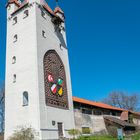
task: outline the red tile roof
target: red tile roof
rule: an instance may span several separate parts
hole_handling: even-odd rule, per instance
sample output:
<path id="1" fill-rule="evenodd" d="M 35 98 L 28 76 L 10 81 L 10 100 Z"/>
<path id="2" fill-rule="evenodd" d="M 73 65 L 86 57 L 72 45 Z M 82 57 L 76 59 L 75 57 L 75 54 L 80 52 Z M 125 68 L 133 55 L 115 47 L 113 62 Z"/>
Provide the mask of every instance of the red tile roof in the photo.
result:
<path id="1" fill-rule="evenodd" d="M 28 0 L 26 0 L 22 3 L 21 3 L 17 10 L 15 10 L 12 14 L 12 15 L 19 11 L 20 10 L 27 5 L 28 5 Z"/>
<path id="2" fill-rule="evenodd" d="M 77 102 L 83 104 L 85 104 L 97 107 L 105 109 L 115 110 L 118 111 L 122 111 L 121 117 L 123 121 L 124 120 L 128 118 L 127 117 L 128 113 L 130 113 L 136 116 L 140 117 L 140 113 L 139 112 L 135 112 L 130 110 L 123 109 L 115 107 L 112 106 L 104 103 L 91 101 L 84 99 L 76 97 L 73 97 L 73 102 Z"/>
<path id="3" fill-rule="evenodd" d="M 60 7 L 56 7 L 54 11 L 55 14 L 58 12 L 64 15 L 64 13 Z"/>
<path id="4" fill-rule="evenodd" d="M 112 106 L 104 103 L 91 101 L 80 98 L 76 97 L 73 97 L 73 101 L 76 102 L 89 105 L 101 108 L 113 110 L 123 111 L 125 110 L 120 108 L 114 107 Z"/>
<path id="5" fill-rule="evenodd" d="M 43 4 L 43 6 L 50 14 L 54 15 L 54 12 L 53 11 L 46 2 Z"/>
<path id="6" fill-rule="evenodd" d="M 42 4 L 42 5 L 46 11 L 47 10 L 51 15 L 58 17 L 56 14 L 58 12 L 62 13 L 63 15 L 64 13 L 61 8 L 57 7 L 56 7 L 54 11 L 51 9 L 47 3 L 43 1 Z M 30 2 L 28 1 L 30 0 L 25 0 L 21 3 L 20 4 L 19 0 L 9 0 L 7 4 L 6 3 L 6 7 L 10 4 L 15 3 L 18 7 L 18 9 L 11 14 L 14 14 L 15 13 L 21 9 Z"/>
<path id="7" fill-rule="evenodd" d="M 7 8 L 9 6 L 7 5 L 14 3 L 19 7 L 20 6 L 20 2 L 17 0 L 9 0 L 6 5 Z"/>

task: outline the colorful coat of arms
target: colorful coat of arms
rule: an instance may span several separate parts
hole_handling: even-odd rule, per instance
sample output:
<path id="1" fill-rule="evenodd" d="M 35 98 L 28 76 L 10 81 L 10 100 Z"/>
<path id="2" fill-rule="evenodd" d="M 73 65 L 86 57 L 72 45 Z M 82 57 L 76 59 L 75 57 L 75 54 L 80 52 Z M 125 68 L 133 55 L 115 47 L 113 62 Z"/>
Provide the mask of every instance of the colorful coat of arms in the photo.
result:
<path id="1" fill-rule="evenodd" d="M 55 81 L 52 75 L 53 74 L 49 74 L 48 76 L 48 80 L 51 85 L 51 90 L 52 94 L 56 95 L 63 96 L 63 83 L 64 85 L 63 79 L 59 78 L 58 77 L 57 81 Z"/>

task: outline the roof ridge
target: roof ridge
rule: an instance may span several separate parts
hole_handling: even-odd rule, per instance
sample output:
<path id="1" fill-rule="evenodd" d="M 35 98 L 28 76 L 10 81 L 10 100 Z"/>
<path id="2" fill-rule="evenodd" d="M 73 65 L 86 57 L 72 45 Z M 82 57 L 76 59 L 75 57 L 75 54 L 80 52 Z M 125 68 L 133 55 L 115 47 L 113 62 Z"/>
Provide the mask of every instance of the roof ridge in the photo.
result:
<path id="1" fill-rule="evenodd" d="M 54 15 L 54 12 L 53 11 L 46 1 L 44 1 L 43 4 L 44 8 L 50 13 Z"/>
<path id="2" fill-rule="evenodd" d="M 87 104 L 99 107 L 108 109 L 117 110 L 124 111 L 124 109 L 115 107 L 101 102 L 96 102 L 89 100 L 81 98 L 75 97 L 73 95 L 73 101 L 75 101 Z"/>
<path id="3" fill-rule="evenodd" d="M 19 0 L 8 0 L 7 5 L 6 3 L 6 7 L 10 4 L 14 3 L 19 7 L 20 7 L 21 1 Z"/>
<path id="4" fill-rule="evenodd" d="M 61 12 L 59 13 L 64 14 L 63 10 L 58 6 L 56 8 L 55 6 L 54 13 L 56 14 L 57 12 Z"/>

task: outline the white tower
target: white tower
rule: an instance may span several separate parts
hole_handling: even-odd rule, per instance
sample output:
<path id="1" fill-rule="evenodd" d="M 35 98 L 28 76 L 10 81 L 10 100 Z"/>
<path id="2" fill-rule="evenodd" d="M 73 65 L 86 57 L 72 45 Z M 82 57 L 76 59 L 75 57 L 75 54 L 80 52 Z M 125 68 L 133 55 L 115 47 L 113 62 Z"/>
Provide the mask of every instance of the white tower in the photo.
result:
<path id="1" fill-rule="evenodd" d="M 73 107 L 71 85 L 70 73 L 68 56 L 68 52 L 66 40 L 65 27 L 65 20 L 63 11 L 58 7 L 53 11 L 46 3 L 39 0 L 26 0 L 22 3 L 17 0 L 9 0 L 7 4 L 7 40 L 6 63 L 6 85 L 5 108 L 5 140 L 7 140 L 9 136 L 11 136 L 18 126 L 30 126 L 38 132 L 40 140 L 52 140 L 59 139 L 63 137 L 69 138 L 68 131 L 69 130 L 75 127 L 74 122 Z"/>

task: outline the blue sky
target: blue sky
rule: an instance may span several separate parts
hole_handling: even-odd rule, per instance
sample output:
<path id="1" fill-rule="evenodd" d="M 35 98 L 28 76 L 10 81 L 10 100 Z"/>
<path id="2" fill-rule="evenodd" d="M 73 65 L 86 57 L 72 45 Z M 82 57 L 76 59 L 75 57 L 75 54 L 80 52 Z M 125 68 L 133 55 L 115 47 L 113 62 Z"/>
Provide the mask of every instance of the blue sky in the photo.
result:
<path id="1" fill-rule="evenodd" d="M 101 100 L 108 95 L 111 91 L 124 91 L 130 94 L 135 93 L 140 93 L 140 0 L 116 0 L 118 1 L 110 0 L 60 0 L 60 5 L 64 11 L 66 16 L 67 37 L 68 43 L 70 64 L 71 70 L 72 85 L 73 89 L 73 95 L 85 98 L 92 100 Z M 6 0 L 1 0 L 0 3 L 0 82 L 4 81 L 5 69 L 5 51 L 6 21 L 5 6 Z M 48 0 L 48 2 L 53 9 L 55 5 L 55 0 Z"/>

